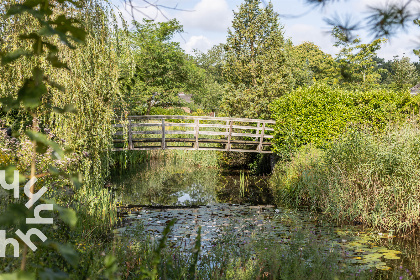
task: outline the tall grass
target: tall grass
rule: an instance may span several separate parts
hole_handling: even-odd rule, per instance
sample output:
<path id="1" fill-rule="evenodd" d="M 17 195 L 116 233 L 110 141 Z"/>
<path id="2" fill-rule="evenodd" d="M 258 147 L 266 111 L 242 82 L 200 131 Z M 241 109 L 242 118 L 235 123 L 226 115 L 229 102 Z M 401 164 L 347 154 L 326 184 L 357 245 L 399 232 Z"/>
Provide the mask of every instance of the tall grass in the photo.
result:
<path id="1" fill-rule="evenodd" d="M 320 210 L 338 222 L 353 222 L 362 223 L 375 228 L 387 230 L 396 230 L 402 232 L 408 232 L 418 227 L 420 219 L 420 127 L 415 124 L 407 124 L 398 128 L 390 126 L 383 135 L 374 135 L 363 130 L 351 129 L 344 134 L 324 151 L 309 146 L 303 147 L 296 153 L 291 161 L 278 164 L 271 179 L 271 186 L 275 194 L 277 204 L 285 204 L 292 207 L 307 205 L 313 210 Z"/>

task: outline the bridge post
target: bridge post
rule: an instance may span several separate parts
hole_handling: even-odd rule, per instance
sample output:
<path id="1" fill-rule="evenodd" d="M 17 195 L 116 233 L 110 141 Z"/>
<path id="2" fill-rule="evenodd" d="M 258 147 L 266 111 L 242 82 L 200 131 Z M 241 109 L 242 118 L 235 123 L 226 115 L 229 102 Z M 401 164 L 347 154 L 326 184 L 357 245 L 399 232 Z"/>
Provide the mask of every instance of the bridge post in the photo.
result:
<path id="1" fill-rule="evenodd" d="M 132 133 L 132 125 L 131 120 L 129 120 L 128 125 L 128 138 L 129 144 L 128 142 L 129 148 L 129 150 L 132 150 L 133 148 Z"/>
<path id="2" fill-rule="evenodd" d="M 199 121 L 197 118 L 195 121 L 195 143 L 194 147 L 197 151 L 199 148 L 199 140 L 198 142 L 199 134 Z"/>
<path id="3" fill-rule="evenodd" d="M 230 122 L 230 124 L 228 138 L 228 142 L 226 146 L 226 151 L 230 151 L 231 147 L 231 143 L 230 145 L 232 133 L 233 127 L 233 122 L 232 120 L 228 122 Z"/>
<path id="4" fill-rule="evenodd" d="M 161 148 L 165 150 L 166 148 L 166 143 L 165 128 L 165 121 L 166 120 L 162 119 L 162 135 Z"/>
<path id="5" fill-rule="evenodd" d="M 262 146 L 264 139 L 265 127 L 266 123 L 263 123 L 263 124 L 260 136 L 260 142 L 258 148 L 258 152 L 262 153 L 261 152 L 263 148 Z"/>

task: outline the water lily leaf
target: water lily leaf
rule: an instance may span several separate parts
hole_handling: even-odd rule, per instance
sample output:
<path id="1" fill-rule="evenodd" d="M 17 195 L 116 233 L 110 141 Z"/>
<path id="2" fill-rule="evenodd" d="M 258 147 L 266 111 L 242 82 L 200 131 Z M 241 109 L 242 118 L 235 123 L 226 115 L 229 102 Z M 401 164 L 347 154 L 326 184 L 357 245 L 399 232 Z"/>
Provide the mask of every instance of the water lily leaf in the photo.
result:
<path id="1" fill-rule="evenodd" d="M 401 258 L 396 255 L 397 254 L 391 253 L 384 253 L 384 255 L 383 255 L 385 259 L 399 259 Z"/>
<path id="2" fill-rule="evenodd" d="M 378 263 L 375 267 L 380 270 L 389 270 L 392 268 L 388 266 L 387 267 L 385 263 L 380 263 L 379 265 Z"/>

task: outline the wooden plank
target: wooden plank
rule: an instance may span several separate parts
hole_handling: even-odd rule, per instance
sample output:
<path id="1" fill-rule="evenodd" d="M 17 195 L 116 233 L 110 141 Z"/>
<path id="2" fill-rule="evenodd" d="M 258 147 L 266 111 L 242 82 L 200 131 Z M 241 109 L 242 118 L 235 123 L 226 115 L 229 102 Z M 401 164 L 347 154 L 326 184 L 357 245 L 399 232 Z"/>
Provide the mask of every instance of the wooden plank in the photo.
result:
<path id="1" fill-rule="evenodd" d="M 156 119 L 178 119 L 193 120 L 197 119 L 200 120 L 204 120 L 225 121 L 230 121 L 245 122 L 250 123 L 252 122 L 257 123 L 257 122 L 274 124 L 277 123 L 273 120 L 250 119 L 244 118 L 237 118 L 219 117 L 197 116 L 189 116 L 169 115 L 146 115 L 142 116 L 130 116 L 126 118 L 131 120 L 146 119 L 151 119 L 149 120 Z M 116 118 L 117 120 L 120 118 Z"/>
<path id="2" fill-rule="evenodd" d="M 158 150 L 162 148 L 159 146 L 155 146 L 157 147 L 136 147 L 132 149 L 134 150 Z M 229 151 L 234 152 L 243 152 L 256 153 L 259 151 L 254 150 L 236 149 L 232 149 Z M 203 150 L 220 151 L 226 151 L 225 149 L 217 148 L 200 147 L 199 150 Z M 196 150 L 195 148 L 187 147 L 169 147 L 166 149 L 171 149 L 190 150 Z M 115 148 L 111 150 L 114 151 L 124 151 L 127 149 L 121 148 Z M 265 153 L 270 154 L 273 152 L 269 151 L 262 151 L 259 153 Z"/>
<path id="3" fill-rule="evenodd" d="M 227 136 L 230 134 L 225 132 L 209 131 L 199 131 L 199 134 L 202 135 L 208 135 L 223 136 Z"/>
<path id="4" fill-rule="evenodd" d="M 223 129 L 227 128 L 228 130 L 229 126 L 230 125 L 216 124 L 200 124 L 200 128 L 219 128 Z"/>
<path id="5" fill-rule="evenodd" d="M 233 121 L 230 121 L 229 133 L 228 134 L 228 139 L 227 139 L 228 141 L 226 145 L 226 151 L 230 151 L 231 147 L 230 141 L 231 142 L 232 133 Z"/>
<path id="6" fill-rule="evenodd" d="M 248 137 L 253 138 L 258 137 L 258 139 L 260 135 L 259 134 L 247 133 L 232 133 L 232 135 L 230 136 L 235 137 L 233 136 L 238 137 Z"/>
<path id="7" fill-rule="evenodd" d="M 199 148 L 199 143 L 198 139 L 199 135 L 199 121 L 197 118 L 195 121 L 195 147 L 194 147 L 197 151 Z"/>
<path id="8" fill-rule="evenodd" d="M 195 127 L 195 124 L 193 123 L 166 123 L 166 126 L 177 127 Z"/>
<path id="9" fill-rule="evenodd" d="M 163 124 L 159 123 L 134 123 L 133 122 L 132 127 L 147 127 L 160 126 Z"/>
<path id="10" fill-rule="evenodd" d="M 168 130 L 167 129 L 166 134 L 173 134 L 188 135 L 195 135 L 195 131 L 194 130 L 186 131 L 178 131 L 172 130 Z"/>
<path id="11" fill-rule="evenodd" d="M 165 149 L 166 148 L 165 135 L 165 121 L 166 120 L 162 119 L 162 140 L 161 145 L 162 149 Z"/>
<path id="12" fill-rule="evenodd" d="M 159 135 L 163 132 L 160 130 L 154 130 L 152 131 L 135 131 L 131 132 L 135 135 L 146 134 L 159 134 Z"/>

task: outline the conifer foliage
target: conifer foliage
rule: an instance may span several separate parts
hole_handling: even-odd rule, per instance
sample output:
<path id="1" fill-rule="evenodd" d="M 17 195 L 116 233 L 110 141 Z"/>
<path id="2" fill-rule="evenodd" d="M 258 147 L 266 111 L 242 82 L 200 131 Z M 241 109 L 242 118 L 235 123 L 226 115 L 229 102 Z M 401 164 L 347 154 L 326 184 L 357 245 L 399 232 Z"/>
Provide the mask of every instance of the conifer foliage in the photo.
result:
<path id="1" fill-rule="evenodd" d="M 284 94 L 294 86 L 294 80 L 287 64 L 286 48 L 289 44 L 283 37 L 283 28 L 280 23 L 278 14 L 273 11 L 273 6 L 270 2 L 264 8 L 260 0 L 246 0 L 240 7 L 238 12 L 234 12 L 234 19 L 232 23 L 232 29 L 228 30 L 227 42 L 225 46 L 226 54 L 226 62 L 224 66 L 224 74 L 231 85 L 222 104 L 224 110 L 227 114 L 232 116 L 251 117 L 268 118 L 270 114 L 268 107 L 270 102 Z"/>

